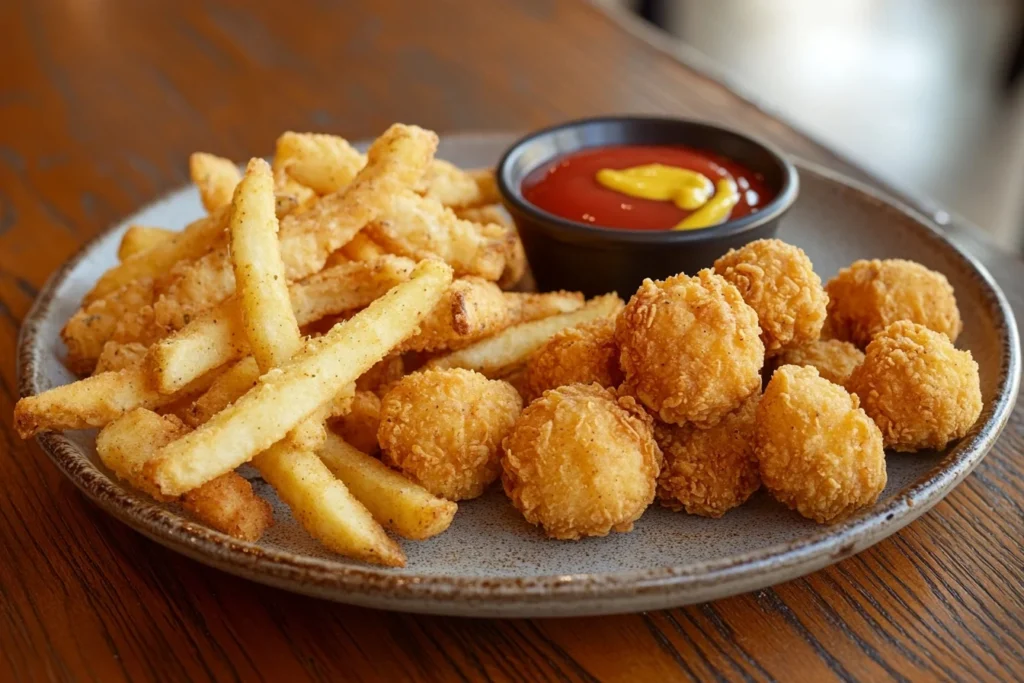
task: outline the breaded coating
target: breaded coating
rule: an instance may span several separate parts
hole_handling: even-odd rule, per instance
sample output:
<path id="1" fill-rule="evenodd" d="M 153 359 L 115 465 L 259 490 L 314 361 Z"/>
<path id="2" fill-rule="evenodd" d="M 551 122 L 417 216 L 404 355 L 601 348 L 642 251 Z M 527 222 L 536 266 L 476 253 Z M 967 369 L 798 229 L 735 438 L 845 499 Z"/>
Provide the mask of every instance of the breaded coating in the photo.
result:
<path id="1" fill-rule="evenodd" d="M 792 346 L 818 339 L 826 316 L 827 296 L 809 258 L 802 249 L 775 239 L 762 239 L 750 243 L 739 249 L 733 249 L 715 261 L 714 270 L 736 287 L 743 298 L 757 313 L 766 357 L 771 357 Z"/>
<path id="2" fill-rule="evenodd" d="M 236 473 L 232 472 L 221 476 L 185 494 L 182 500 L 182 506 L 205 523 L 233 537 L 251 541 L 257 541 L 266 529 L 273 524 L 273 514 L 271 506 L 256 494 L 247 480 Z"/>
<path id="3" fill-rule="evenodd" d="M 684 509 L 689 514 L 717 518 L 746 501 L 762 485 L 753 443 L 756 408 L 760 397 L 757 393 L 743 402 L 740 408 L 709 429 L 655 423 L 655 439 L 665 458 L 665 463 L 658 479 L 658 498 L 663 505 L 674 510 Z"/>
<path id="4" fill-rule="evenodd" d="M 956 349 L 946 336 L 909 321 L 898 321 L 877 334 L 867 348 L 865 360 L 853 374 L 848 384 L 850 390 L 857 394 L 866 412 L 880 428 L 886 447 L 899 451 L 916 451 L 922 449 L 942 449 L 951 441 L 963 437 L 979 417 L 982 407 L 978 366 L 969 351 Z"/>
<path id="5" fill-rule="evenodd" d="M 378 440 L 385 462 L 397 468 L 435 495 L 455 501 L 478 497 L 500 474 L 500 444 L 522 409 L 522 399 L 508 382 L 488 379 L 477 372 L 460 369 L 422 371 L 402 378 L 383 396 Z"/>
<path id="6" fill-rule="evenodd" d="M 736 287 L 706 268 L 693 277 L 680 274 L 661 281 L 646 279 L 617 318 L 615 338 L 620 348 L 620 363 L 625 375 L 624 387 L 664 422 L 672 424 L 694 423 L 698 427 L 710 427 L 735 409 L 761 386 L 760 371 L 765 358 L 756 312 L 745 303 Z"/>
<path id="7" fill-rule="evenodd" d="M 873 336 L 892 323 L 901 320 L 909 320 L 946 335 L 951 341 L 955 341 L 962 328 L 962 324 L 953 289 L 945 276 L 916 262 L 899 259 L 876 260 L 859 260 L 841 271 L 825 285 L 828 296 L 828 329 L 830 337 L 851 342 L 864 349 Z"/>
<path id="8" fill-rule="evenodd" d="M 803 515 L 820 523 L 832 523 L 840 521 L 862 507 L 873 504 L 885 486 L 887 478 L 882 436 L 877 426 L 859 406 L 858 399 L 839 386 L 820 377 L 816 368 L 785 365 L 776 370 L 763 395 L 756 411 L 755 449 L 764 486 L 779 501 Z"/>
<path id="9" fill-rule="evenodd" d="M 632 397 L 617 398 L 613 392 L 598 385 L 575 384 L 548 391 L 525 409 L 503 443 L 502 476 L 505 493 L 529 522 L 542 528 L 549 537 L 572 540 L 588 536 L 605 536 L 611 531 L 628 532 L 653 500 L 662 457 L 653 437 L 652 419 Z"/>
<path id="10" fill-rule="evenodd" d="M 331 428 L 348 443 L 364 453 L 375 454 L 379 449 L 377 437 L 380 421 L 381 400 L 375 393 L 368 391 L 357 391 L 354 396 L 350 410 L 346 413 L 331 421 Z"/>
<path id="11" fill-rule="evenodd" d="M 404 358 L 398 354 L 392 354 L 382 359 L 356 380 L 356 391 L 371 391 L 382 397 L 391 384 L 401 378 L 406 372 Z"/>
<path id="12" fill-rule="evenodd" d="M 596 383 L 607 388 L 617 387 L 622 381 L 623 375 L 619 366 L 618 349 L 614 339 L 615 318 L 605 318 L 561 330 L 531 356 L 526 366 L 523 386 L 528 401 L 537 398 L 547 390 L 576 383 L 587 384 Z"/>
<path id="13" fill-rule="evenodd" d="M 853 371 L 864 361 L 864 353 L 851 343 L 831 339 L 808 342 L 796 347 L 784 351 L 775 359 L 778 365 L 812 366 L 819 370 L 819 376 L 845 387 Z"/>

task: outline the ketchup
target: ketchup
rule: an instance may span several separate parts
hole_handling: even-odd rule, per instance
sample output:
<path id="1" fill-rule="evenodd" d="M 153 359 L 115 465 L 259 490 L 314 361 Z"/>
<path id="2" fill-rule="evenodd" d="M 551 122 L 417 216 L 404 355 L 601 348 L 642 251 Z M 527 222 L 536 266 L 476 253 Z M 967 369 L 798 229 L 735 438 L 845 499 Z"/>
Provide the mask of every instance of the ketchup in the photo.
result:
<path id="1" fill-rule="evenodd" d="M 671 230 L 695 211 L 681 208 L 671 201 L 660 201 L 632 196 L 601 185 L 595 177 L 603 169 L 626 169 L 651 164 L 657 164 L 696 171 L 714 182 L 726 179 L 734 182 L 740 198 L 725 220 L 740 218 L 758 210 L 774 198 L 774 194 L 766 185 L 762 176 L 725 157 L 704 151 L 682 146 L 611 146 L 585 149 L 554 160 L 530 173 L 522 183 L 522 191 L 525 199 L 539 208 L 563 218 L 609 228 L 641 230 Z"/>

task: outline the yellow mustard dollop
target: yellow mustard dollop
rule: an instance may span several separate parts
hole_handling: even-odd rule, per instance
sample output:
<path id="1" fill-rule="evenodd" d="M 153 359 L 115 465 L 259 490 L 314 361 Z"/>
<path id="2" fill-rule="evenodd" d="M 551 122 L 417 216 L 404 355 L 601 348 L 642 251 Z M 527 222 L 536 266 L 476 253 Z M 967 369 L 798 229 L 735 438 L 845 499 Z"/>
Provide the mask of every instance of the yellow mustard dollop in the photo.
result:
<path id="1" fill-rule="evenodd" d="M 720 179 L 717 184 L 701 173 L 689 169 L 654 163 L 623 169 L 600 169 L 596 175 L 597 182 L 603 186 L 633 197 L 659 201 L 673 201 L 679 208 L 695 212 L 671 229 L 686 230 L 713 226 L 727 219 L 732 209 L 739 202 L 739 194 L 734 182 L 728 179 Z"/>

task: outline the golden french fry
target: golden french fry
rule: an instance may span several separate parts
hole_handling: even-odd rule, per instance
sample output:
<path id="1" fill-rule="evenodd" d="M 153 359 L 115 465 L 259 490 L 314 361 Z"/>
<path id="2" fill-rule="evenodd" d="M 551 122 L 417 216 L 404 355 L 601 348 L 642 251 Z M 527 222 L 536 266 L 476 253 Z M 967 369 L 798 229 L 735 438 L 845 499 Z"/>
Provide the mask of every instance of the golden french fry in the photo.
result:
<path id="1" fill-rule="evenodd" d="M 457 348 L 501 330 L 511 323 L 504 294 L 495 283 L 480 278 L 468 277 L 455 280 L 442 298 L 420 326 L 420 332 L 403 343 L 400 351 L 433 351 Z"/>
<path id="2" fill-rule="evenodd" d="M 515 323 L 528 322 L 575 311 L 583 307 L 585 302 L 583 295 L 578 292 L 554 291 L 541 293 L 508 292 L 504 293 L 510 316 Z"/>
<path id="3" fill-rule="evenodd" d="M 369 261 L 381 257 L 387 253 L 381 246 L 377 244 L 364 233 L 366 232 L 360 232 L 354 236 L 352 240 L 340 250 L 350 261 Z"/>
<path id="4" fill-rule="evenodd" d="M 250 162 L 234 196 L 229 224 L 231 252 L 237 290 L 236 294 L 251 351 L 261 369 L 265 371 L 284 363 L 301 345 L 301 335 L 293 312 L 277 239 L 278 221 L 274 212 L 273 180 L 270 167 L 264 160 L 254 158 Z"/>
<path id="5" fill-rule="evenodd" d="M 450 525 L 457 509 L 456 503 L 437 497 L 376 459 L 360 451 L 336 435 L 328 433 L 324 447 L 318 453 L 331 472 L 346 485 L 353 495 L 363 503 L 377 521 L 386 528 L 403 537 L 416 540 L 426 539 L 445 531 Z"/>
<path id="6" fill-rule="evenodd" d="M 462 368 L 475 370 L 489 377 L 497 377 L 510 371 L 527 360 L 530 355 L 561 329 L 617 314 L 624 304 L 614 293 L 595 298 L 576 311 L 516 325 L 465 348 L 431 360 L 424 366 L 428 368 Z"/>
<path id="7" fill-rule="evenodd" d="M 336 478 L 315 454 L 296 447 L 285 440 L 258 455 L 254 460 L 264 478 L 275 488 L 279 495 L 290 507 L 303 528 L 328 548 L 338 553 L 385 566 L 405 566 L 405 556 L 398 544 L 388 536 L 363 504 L 352 495 L 342 481 Z"/>
<path id="8" fill-rule="evenodd" d="M 334 193 L 347 187 L 367 162 L 366 156 L 357 151 L 343 138 L 334 135 L 286 132 L 277 139 L 274 161 L 274 168 L 281 168 L 295 180 L 320 194 Z"/>
<path id="9" fill-rule="evenodd" d="M 197 152 L 190 156 L 189 165 L 191 179 L 198 189 L 202 202 L 208 213 L 212 213 L 217 210 L 230 204 L 234 190 L 241 178 L 238 168 L 233 161 L 207 153 Z"/>
<path id="10" fill-rule="evenodd" d="M 457 276 L 474 275 L 491 280 L 499 279 L 505 267 L 504 229 L 500 240 L 489 236 L 477 224 L 459 219 L 454 212 L 436 200 L 406 190 L 392 194 L 380 219 L 366 229 L 367 235 L 389 252 L 417 259 L 433 256 L 440 258 L 453 267 Z"/>
<path id="11" fill-rule="evenodd" d="M 121 479 L 159 500 L 168 500 L 151 487 L 142 475 L 144 465 L 161 447 L 187 433 L 188 428 L 173 416 L 162 416 L 139 407 L 106 426 L 97 437 L 96 448 L 102 462 Z M 249 482 L 234 472 L 230 472 L 187 494 L 182 502 L 184 507 L 205 524 L 237 538 L 253 541 L 258 539 L 274 519 L 269 504 L 254 493 Z"/>
<path id="12" fill-rule="evenodd" d="M 183 397 L 201 392 L 211 385 L 218 372 L 214 371 L 186 385 L 178 393 L 161 394 L 152 384 L 148 373 L 142 365 L 136 365 L 118 371 L 99 374 L 19 400 L 15 407 L 15 425 L 19 435 L 25 438 L 46 430 L 84 429 L 105 426 L 135 408 L 155 409 L 172 403 Z"/>
<path id="13" fill-rule="evenodd" d="M 454 209 L 457 216 L 461 219 L 476 223 L 482 225 L 497 225 L 507 230 L 511 230 L 515 228 L 514 223 L 508 213 L 504 210 L 500 204 L 487 204 L 487 205 L 464 208 L 458 208 Z"/>
<path id="14" fill-rule="evenodd" d="M 426 261 L 417 265 L 409 281 L 398 285 L 365 309 L 319 338 L 308 341 L 302 351 L 282 367 L 262 376 L 257 386 L 198 429 L 164 448 L 156 459 L 147 465 L 147 473 L 165 495 L 178 495 L 235 468 L 286 436 L 288 432 L 408 337 L 441 297 L 452 280 L 451 268 L 436 261 Z"/>
<path id="15" fill-rule="evenodd" d="M 261 374 L 254 357 L 248 356 L 233 365 L 215 379 L 207 390 L 193 403 L 185 414 L 184 421 L 192 427 L 196 427 L 204 423 L 243 395 L 255 386 Z"/>
<path id="16" fill-rule="evenodd" d="M 118 250 L 118 260 L 123 261 L 135 255 L 165 241 L 176 233 L 169 229 L 139 225 L 131 225 L 123 235 Z"/>
<path id="17" fill-rule="evenodd" d="M 435 159 L 424 175 L 417 189 L 425 196 L 436 200 L 449 207 L 460 209 L 495 203 L 500 200 L 494 180 L 493 172 L 489 169 L 479 169 L 471 171 L 464 171 L 447 161 Z"/>
<path id="18" fill-rule="evenodd" d="M 166 240 L 142 252 L 137 253 L 104 273 L 83 300 L 83 304 L 88 304 L 134 281 L 144 278 L 157 278 L 167 273 L 173 265 L 181 261 L 197 259 L 213 246 L 216 241 L 224 232 L 227 222 L 227 207 L 223 207 L 190 224 L 181 232 L 175 233 Z"/>
<path id="19" fill-rule="evenodd" d="M 247 353 L 248 347 L 243 320 L 236 301 L 233 297 L 192 321 L 186 327 L 154 344 L 150 349 L 147 361 L 161 392 L 172 392 L 201 375 Z M 352 262 L 327 269 L 289 287 L 292 310 L 299 325 L 304 326 L 327 316 L 366 306 L 384 294 L 395 285 L 408 280 L 415 263 L 402 257 L 386 256 L 372 262 Z"/>

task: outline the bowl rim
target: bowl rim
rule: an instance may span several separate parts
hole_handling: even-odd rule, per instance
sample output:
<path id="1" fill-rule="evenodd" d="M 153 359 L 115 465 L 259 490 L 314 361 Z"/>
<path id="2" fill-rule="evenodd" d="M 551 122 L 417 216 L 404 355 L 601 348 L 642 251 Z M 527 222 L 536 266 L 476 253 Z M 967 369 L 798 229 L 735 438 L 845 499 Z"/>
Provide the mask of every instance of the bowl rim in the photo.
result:
<path id="1" fill-rule="evenodd" d="M 601 573 L 496 577 L 419 574 L 300 555 L 239 540 L 200 525 L 118 483 L 97 467 L 64 432 L 45 432 L 35 437 L 45 453 L 84 495 L 107 513 L 153 540 L 198 561 L 239 576 L 302 593 L 355 604 L 437 614 L 471 614 L 479 616 L 546 615 L 562 604 L 574 614 L 605 614 L 681 604 L 714 599 L 788 580 L 849 556 L 885 538 L 926 512 L 969 474 L 989 450 L 1011 416 L 1020 383 L 1020 344 L 1015 319 L 1005 296 L 985 267 L 940 232 L 933 222 L 918 211 L 865 184 L 816 164 L 798 160 L 801 169 L 849 187 L 873 201 L 909 218 L 912 231 L 950 251 L 978 282 L 1003 336 L 997 392 L 970 433 L 958 442 L 933 469 L 883 504 L 869 507 L 836 525 L 814 529 L 799 539 L 708 562 Z M 45 347 L 37 338 L 61 286 L 79 263 L 88 258 L 96 245 L 130 223 L 130 217 L 88 241 L 50 276 L 25 318 L 18 338 L 17 375 L 21 397 L 40 392 Z M 477 135 L 448 135 L 446 139 L 481 137 Z"/>
<path id="2" fill-rule="evenodd" d="M 712 241 L 735 236 L 751 231 L 781 217 L 795 202 L 799 193 L 799 174 L 797 168 L 785 153 L 767 141 L 733 128 L 702 120 L 673 117 L 634 115 L 609 115 L 576 119 L 534 131 L 516 140 L 503 153 L 496 167 L 496 183 L 506 206 L 515 217 L 517 212 L 551 232 L 561 231 L 576 238 L 603 239 L 611 242 L 656 245 L 678 245 Z M 686 231 L 660 230 L 642 231 L 608 227 L 574 221 L 551 213 L 527 201 L 522 194 L 522 183 L 511 183 L 511 164 L 531 143 L 564 130 L 581 127 L 585 125 L 624 122 L 661 123 L 702 129 L 730 135 L 761 148 L 773 158 L 782 170 L 783 182 L 778 194 L 766 205 L 754 213 L 710 227 Z M 585 145 L 572 150 L 569 154 L 601 145 Z M 553 158 L 543 160 L 542 164 L 552 162 Z"/>

